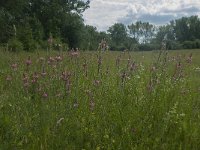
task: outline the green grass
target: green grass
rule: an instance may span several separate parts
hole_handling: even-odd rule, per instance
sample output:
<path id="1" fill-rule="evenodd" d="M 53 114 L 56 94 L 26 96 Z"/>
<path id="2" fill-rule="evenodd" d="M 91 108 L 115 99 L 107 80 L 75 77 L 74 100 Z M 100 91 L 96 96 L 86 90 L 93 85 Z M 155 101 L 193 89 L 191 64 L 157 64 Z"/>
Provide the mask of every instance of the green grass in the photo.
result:
<path id="1" fill-rule="evenodd" d="M 0 52 L 0 150 L 9 149 L 71 149 L 161 149 L 199 149 L 200 139 L 200 74 L 200 50 L 185 50 L 183 51 L 169 51 L 167 55 L 164 51 L 158 60 L 159 51 L 145 52 L 133 52 L 129 53 L 111 52 L 100 53 L 92 52 L 82 52 L 77 56 L 72 56 L 65 52 L 61 53 L 62 61 L 57 57 L 58 61 L 54 60 L 56 56 L 60 56 L 58 52 L 47 53 L 43 52 L 35 53 L 30 53 L 22 52 L 18 53 Z M 192 51 L 192 63 L 187 63 L 187 59 Z M 32 62 L 28 67 L 26 63 L 29 55 Z M 12 64 L 17 64 L 16 70 L 11 67 Z M 120 60 L 116 66 L 116 60 L 120 55 Z M 45 72 L 45 76 L 40 75 Z M 54 58 L 50 60 L 49 57 Z"/>

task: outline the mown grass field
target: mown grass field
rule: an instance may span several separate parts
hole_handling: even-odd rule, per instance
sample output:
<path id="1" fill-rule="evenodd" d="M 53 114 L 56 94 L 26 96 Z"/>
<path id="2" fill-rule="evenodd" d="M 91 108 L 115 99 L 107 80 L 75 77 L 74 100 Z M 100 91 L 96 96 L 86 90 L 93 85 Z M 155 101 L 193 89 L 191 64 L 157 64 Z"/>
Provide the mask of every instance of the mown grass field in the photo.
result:
<path id="1" fill-rule="evenodd" d="M 106 149 L 146 149 L 200 149 L 200 143 L 200 50 L 186 50 L 184 51 L 173 51 L 131 52 L 106 52 L 102 53 L 94 52 L 82 52 L 78 53 L 74 52 L 69 53 L 65 52 L 53 52 L 49 53 L 43 52 L 30 53 L 24 52 L 16 53 L 0 52 L 0 150 L 13 149 L 43 150 L 60 149 L 90 149 L 95 150 Z"/>

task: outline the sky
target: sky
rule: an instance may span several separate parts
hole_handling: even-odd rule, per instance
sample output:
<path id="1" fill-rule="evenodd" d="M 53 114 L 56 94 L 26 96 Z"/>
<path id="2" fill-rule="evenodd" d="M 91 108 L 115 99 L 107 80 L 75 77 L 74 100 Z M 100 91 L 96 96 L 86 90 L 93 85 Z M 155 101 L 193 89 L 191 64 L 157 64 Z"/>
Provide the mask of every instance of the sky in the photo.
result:
<path id="1" fill-rule="evenodd" d="M 122 23 L 126 25 L 128 25 L 137 21 L 147 21 L 153 24 L 158 25 L 162 25 L 168 23 L 172 20 L 186 16 L 196 15 L 200 16 L 200 0 L 91 0 L 90 3 L 90 8 L 86 10 L 83 14 L 83 16 L 85 24 L 90 25 L 97 27 L 98 32 L 99 31 L 106 31 L 111 26 L 115 23 Z"/>

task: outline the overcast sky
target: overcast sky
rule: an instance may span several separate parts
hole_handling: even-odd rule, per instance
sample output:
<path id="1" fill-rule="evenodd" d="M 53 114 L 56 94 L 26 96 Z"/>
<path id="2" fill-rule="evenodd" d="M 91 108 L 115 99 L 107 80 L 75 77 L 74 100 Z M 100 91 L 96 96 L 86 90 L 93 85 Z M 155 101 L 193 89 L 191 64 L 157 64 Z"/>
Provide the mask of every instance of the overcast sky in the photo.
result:
<path id="1" fill-rule="evenodd" d="M 126 24 L 130 24 L 138 20 L 151 22 L 151 23 L 159 25 L 167 23 L 171 20 L 182 17 L 183 16 L 200 15 L 200 0 L 91 0 L 90 4 L 90 8 L 86 10 L 83 14 L 83 17 L 85 21 L 85 24 L 96 26 L 99 31 L 105 31 L 111 26 L 115 23 L 118 22 Z"/>

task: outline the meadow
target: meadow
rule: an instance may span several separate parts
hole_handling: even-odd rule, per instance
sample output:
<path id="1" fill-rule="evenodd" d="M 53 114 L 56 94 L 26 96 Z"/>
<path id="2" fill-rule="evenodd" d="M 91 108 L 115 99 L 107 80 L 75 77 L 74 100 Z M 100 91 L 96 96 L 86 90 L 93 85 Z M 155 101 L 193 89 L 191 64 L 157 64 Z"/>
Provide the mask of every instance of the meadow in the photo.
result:
<path id="1" fill-rule="evenodd" d="M 58 52 L 54 51 L 50 52 L 39 51 L 34 53 L 22 52 L 16 53 L 6 52 L 0 51 L 0 150 L 13 149 L 41 150 L 62 149 L 72 150 L 79 149 L 91 150 L 112 149 L 120 149 L 124 150 L 133 149 L 200 149 L 200 50 L 168 51 L 164 50 L 147 52 L 113 52 L 109 51 L 103 52 Z"/>

